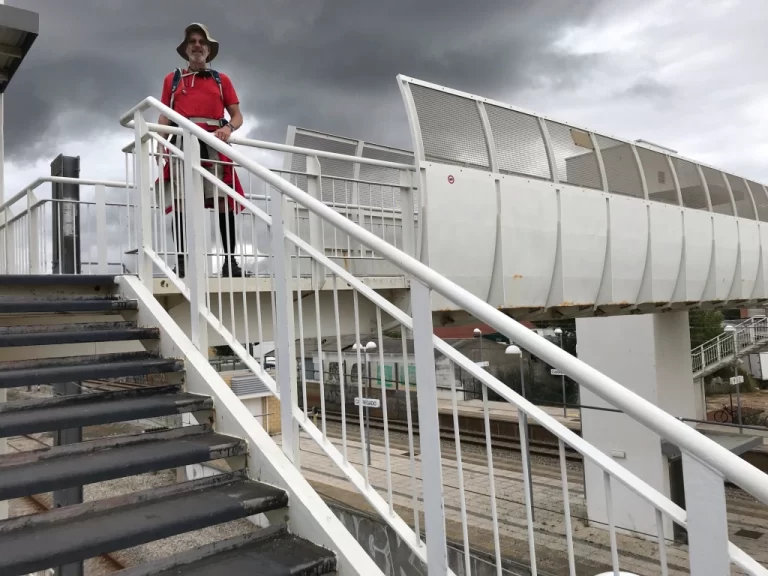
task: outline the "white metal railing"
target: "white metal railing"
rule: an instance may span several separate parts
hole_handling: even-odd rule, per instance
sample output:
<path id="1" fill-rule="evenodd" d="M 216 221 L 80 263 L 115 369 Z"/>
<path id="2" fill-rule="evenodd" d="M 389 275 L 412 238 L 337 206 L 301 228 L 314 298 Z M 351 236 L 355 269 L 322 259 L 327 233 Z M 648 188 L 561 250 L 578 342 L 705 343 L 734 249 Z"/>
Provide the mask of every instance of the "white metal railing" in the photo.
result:
<path id="1" fill-rule="evenodd" d="M 129 200 L 130 185 L 126 182 L 52 176 L 39 178 L 0 205 L 0 274 L 89 273 L 124 273 L 123 254 L 136 234 L 131 213 L 133 208 Z M 43 188 L 48 185 L 75 185 L 89 189 L 81 192 L 81 198 L 58 197 Z M 109 244 L 107 238 L 113 239 Z"/>
<path id="2" fill-rule="evenodd" d="M 528 456 L 527 421 L 535 421 L 559 438 L 565 525 L 563 536 L 571 574 L 575 574 L 574 546 L 564 448 L 571 447 L 604 472 L 609 523 L 606 537 L 615 574 L 624 558 L 611 512 L 611 490 L 621 484 L 639 496 L 656 515 L 658 573 L 669 574 L 664 526 L 670 521 L 688 529 L 690 570 L 694 574 L 726 574 L 731 563 L 750 574 L 768 574 L 768 570 L 728 541 L 724 480 L 732 482 L 762 502 L 768 503 L 768 476 L 688 426 L 531 331 L 326 204 L 318 196 L 323 184 L 321 175 L 314 181 L 320 188 L 303 191 L 277 173 L 269 170 L 149 97 L 120 118 L 122 124 L 135 130 L 138 201 L 138 275 L 143 284 L 151 283 L 153 265 L 175 283 L 190 302 L 192 342 L 201 350 L 206 350 L 208 328 L 213 329 L 280 400 L 283 452 L 298 466 L 303 431 L 424 563 L 432 574 L 448 574 L 445 521 L 448 516 L 461 523 L 465 552 L 473 546 L 469 536 L 472 526 L 466 504 L 466 480 L 458 426 L 454 439 L 460 512 L 448 512 L 443 503 L 444 485 L 435 373 L 435 355 L 473 375 L 482 385 L 486 437 L 487 485 L 497 571 L 501 570 L 501 527 L 489 423 L 488 389 L 496 393 L 518 410 L 525 500 L 519 513 L 526 517 L 530 567 L 535 575 L 537 547 L 550 545 L 536 536 Z M 432 334 L 431 291 L 438 293 L 587 388 L 682 451 L 687 512 Z M 393 467 L 404 451 L 393 447 L 387 416 L 386 386 L 380 388 L 384 426 L 383 469 L 359 457 L 366 440 L 364 427 L 353 424 L 364 420 L 363 406 L 356 407 L 353 417 L 342 400 L 340 429 L 336 428 L 325 405 L 324 385 L 338 386 L 344 399 L 347 387 L 364 397 L 362 370 L 358 370 L 356 382 L 346 383 L 341 337 L 351 333 L 358 344 L 369 329 L 380 343 L 384 332 L 399 328 L 404 362 L 410 357 L 406 335 L 412 334 L 417 383 L 409 382 L 409 370 L 403 375 L 407 402 L 414 383 L 418 401 L 418 459 L 413 446 L 416 434 L 408 405 L 407 463 L 401 471 Z M 244 214 L 264 228 L 269 247 L 271 288 L 265 293 L 249 289 L 245 282 L 229 278 L 212 287 L 207 281 L 205 240 L 210 237 L 201 208 L 204 181 L 213 185 L 214 198 L 231 198 Z M 152 140 L 167 147 L 182 164 L 185 223 L 189 261 L 185 278 L 179 278 L 158 254 L 162 241 L 152 230 L 152 208 L 156 202 L 152 185 Z M 324 253 L 315 242 L 321 223 L 369 249 L 409 278 L 411 318 Z M 271 214 L 237 193 L 201 166 L 198 144 L 200 140 L 231 158 L 269 191 Z M 295 358 L 305 359 L 309 344 L 319 349 L 320 427 L 315 426 L 308 413 L 306 371 L 298 377 Z M 277 371 L 275 380 L 260 366 L 263 358 L 250 356 L 246 343 L 265 340 L 267 332 L 276 342 Z M 414 525 L 396 513 L 395 504 L 404 505 L 400 495 L 395 496 L 395 473 L 404 475 L 409 488 Z M 299 205 L 308 214 L 310 242 L 298 235 L 290 209 Z M 171 129 L 146 123 L 141 115 L 144 110 L 159 111 L 179 126 Z M 182 136 L 185 153 L 156 134 L 160 130 Z M 324 336 L 336 336 L 336 349 L 329 354 L 322 351 Z M 255 243 L 240 243 L 238 255 L 259 254 Z M 424 515 L 426 542 L 421 541 L 420 513 Z M 325 383 L 326 367 L 337 376 Z M 356 365 L 362 365 L 361 347 L 357 347 Z M 452 418 L 459 420 L 454 393 Z M 322 332 L 330 323 L 335 328 L 330 335 Z M 379 347 L 379 363 L 384 366 L 383 349 Z"/>
<path id="3" fill-rule="evenodd" d="M 733 361 L 735 353 L 744 354 L 768 343 L 768 317 L 760 315 L 752 317 L 735 326 L 733 331 L 725 331 L 716 337 L 693 349 L 691 353 L 693 374 L 695 379 L 702 377 Z"/>

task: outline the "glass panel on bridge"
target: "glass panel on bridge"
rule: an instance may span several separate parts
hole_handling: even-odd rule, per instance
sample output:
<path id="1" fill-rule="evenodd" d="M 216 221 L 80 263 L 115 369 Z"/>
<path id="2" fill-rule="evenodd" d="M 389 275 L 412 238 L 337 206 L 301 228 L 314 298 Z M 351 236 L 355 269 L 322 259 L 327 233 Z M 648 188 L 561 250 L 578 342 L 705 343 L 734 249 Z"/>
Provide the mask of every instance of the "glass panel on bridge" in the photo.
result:
<path id="1" fill-rule="evenodd" d="M 424 149 L 424 155 L 427 160 L 464 166 L 474 166 L 488 169 L 490 165 L 486 140 L 476 101 L 419 85 L 413 83 L 411 90 L 418 117 Z"/>
<path id="2" fill-rule="evenodd" d="M 752 202 L 751 196 L 746 186 L 744 179 L 729 174 L 725 174 L 732 192 L 736 207 L 736 215 L 743 218 L 756 219 L 755 211 Z"/>
<path id="3" fill-rule="evenodd" d="M 707 196 L 697 169 L 694 163 L 675 157 L 671 158 L 681 191 L 683 206 L 689 208 L 709 211 L 709 206 L 707 200 Z"/>
<path id="4" fill-rule="evenodd" d="M 702 171 L 708 187 L 713 212 L 729 215 L 734 215 L 733 206 L 731 201 L 731 197 L 726 186 L 723 173 L 708 167 L 701 166 Z"/>
<path id="5" fill-rule="evenodd" d="M 658 152 L 639 146 L 636 149 L 639 155 L 648 190 L 648 199 L 674 205 L 679 205 L 679 200 L 670 168 L 667 156 Z"/>
<path id="6" fill-rule="evenodd" d="M 485 108 L 493 136 L 500 172 L 510 174 L 520 174 L 548 180 L 552 179 L 549 162 L 543 137 L 536 117 L 512 110 L 493 105 L 486 104 Z"/>
<path id="7" fill-rule="evenodd" d="M 608 189 L 612 193 L 639 198 L 644 198 L 639 169 L 631 145 L 624 142 L 596 134 L 595 136 L 604 165 Z"/>
<path id="8" fill-rule="evenodd" d="M 764 186 L 748 179 L 747 183 L 757 206 L 757 213 L 759 221 L 768 222 L 768 194 Z"/>
<path id="9" fill-rule="evenodd" d="M 599 189 L 603 188 L 596 156 L 589 133 L 566 125 L 546 120 L 546 124 L 555 158 L 559 181 L 578 186 Z"/>

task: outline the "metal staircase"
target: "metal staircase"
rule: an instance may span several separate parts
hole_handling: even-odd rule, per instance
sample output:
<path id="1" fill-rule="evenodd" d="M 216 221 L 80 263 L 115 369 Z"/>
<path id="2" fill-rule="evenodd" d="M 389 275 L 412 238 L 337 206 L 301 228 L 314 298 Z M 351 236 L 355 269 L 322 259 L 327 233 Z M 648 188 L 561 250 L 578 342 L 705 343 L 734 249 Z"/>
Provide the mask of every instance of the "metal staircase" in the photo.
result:
<path id="1" fill-rule="evenodd" d="M 725 331 L 716 337 L 693 349 L 691 353 L 693 376 L 694 380 L 706 377 L 726 366 L 733 363 L 736 353 L 741 356 L 760 350 L 768 344 L 768 316 L 754 316 L 735 326 L 733 331 Z"/>
<path id="2" fill-rule="evenodd" d="M 249 445 L 241 438 L 217 432 L 214 420 L 215 401 L 209 396 L 184 392 L 185 357 L 164 357 L 156 350 L 161 330 L 123 317 L 137 314 L 139 302 L 114 296 L 116 285 L 114 276 L 5 276 L 0 291 L 0 309 L 5 326 L 0 329 L 0 347 L 57 346 L 137 341 L 147 349 L 143 352 L 67 355 L 45 358 L 62 350 L 36 349 L 33 359 L 0 362 L 0 388 L 157 375 L 163 375 L 169 384 L 137 386 L 125 391 L 86 393 L 40 399 L 8 401 L 0 405 L 0 437 L 7 437 L 193 413 L 200 424 L 130 435 L 109 436 L 33 451 L 0 455 L 0 501 L 78 487 L 97 482 L 224 459 L 230 472 L 132 493 L 68 506 L 0 522 L 0 575 L 26 574 L 254 515 L 279 511 L 284 519 L 288 517 L 289 498 L 286 490 L 250 478 L 246 465 Z M 291 533 L 285 525 L 275 525 L 128 569 L 120 573 L 133 576 L 168 574 L 327 574 L 336 571 L 336 554 Z M 68 317 L 85 312 L 101 314 L 99 322 L 69 322 Z M 103 322 L 105 311 L 114 319 Z"/>

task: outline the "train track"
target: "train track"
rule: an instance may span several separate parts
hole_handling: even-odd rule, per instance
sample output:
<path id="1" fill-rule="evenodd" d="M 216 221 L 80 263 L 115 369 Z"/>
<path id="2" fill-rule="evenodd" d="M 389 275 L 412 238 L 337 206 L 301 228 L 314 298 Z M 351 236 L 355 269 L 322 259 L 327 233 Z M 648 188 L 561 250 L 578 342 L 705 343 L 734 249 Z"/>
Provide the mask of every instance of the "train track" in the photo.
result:
<path id="1" fill-rule="evenodd" d="M 534 440 L 529 440 L 529 454 L 539 456 L 544 456 L 559 459 L 559 445 L 549 442 Z M 463 445 L 471 445 L 485 448 L 486 444 L 485 434 L 465 431 L 461 430 L 460 441 Z M 494 450 L 506 450 L 514 452 L 521 452 L 521 445 L 519 440 L 492 438 L 492 446 Z M 407 435 L 408 431 L 407 422 L 388 420 L 388 428 L 390 432 L 395 432 Z M 440 433 L 441 440 L 448 442 L 455 442 L 454 433 L 452 429 L 441 428 Z M 582 456 L 566 445 L 565 454 L 567 460 L 582 462 Z M 326 421 L 341 424 L 341 412 L 326 412 Z M 384 429 L 383 419 L 370 417 L 369 426 L 373 429 L 380 430 Z M 346 414 L 346 423 L 358 426 L 359 418 L 355 415 Z M 414 437 L 418 436 L 419 425 L 413 422 L 412 427 Z M 320 415 L 318 415 L 318 424 L 320 424 Z"/>

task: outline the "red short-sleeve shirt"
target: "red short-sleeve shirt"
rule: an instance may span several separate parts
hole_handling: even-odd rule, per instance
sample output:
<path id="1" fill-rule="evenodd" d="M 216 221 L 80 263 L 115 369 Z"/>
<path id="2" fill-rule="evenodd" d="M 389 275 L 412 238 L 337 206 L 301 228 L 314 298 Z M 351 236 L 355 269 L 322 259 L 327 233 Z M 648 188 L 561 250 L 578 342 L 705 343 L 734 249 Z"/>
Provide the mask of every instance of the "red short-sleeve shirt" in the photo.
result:
<path id="1" fill-rule="evenodd" d="M 184 117 L 200 117 L 216 119 L 224 118 L 225 107 L 239 102 L 237 94 L 231 81 L 227 75 L 219 73 L 221 81 L 221 92 L 214 78 L 210 75 L 203 77 L 199 75 L 191 76 L 183 76 L 176 90 L 173 109 Z M 169 73 L 164 80 L 161 100 L 163 104 L 170 106 L 171 90 L 174 73 Z M 206 125 L 200 125 L 212 131 L 216 128 Z"/>

